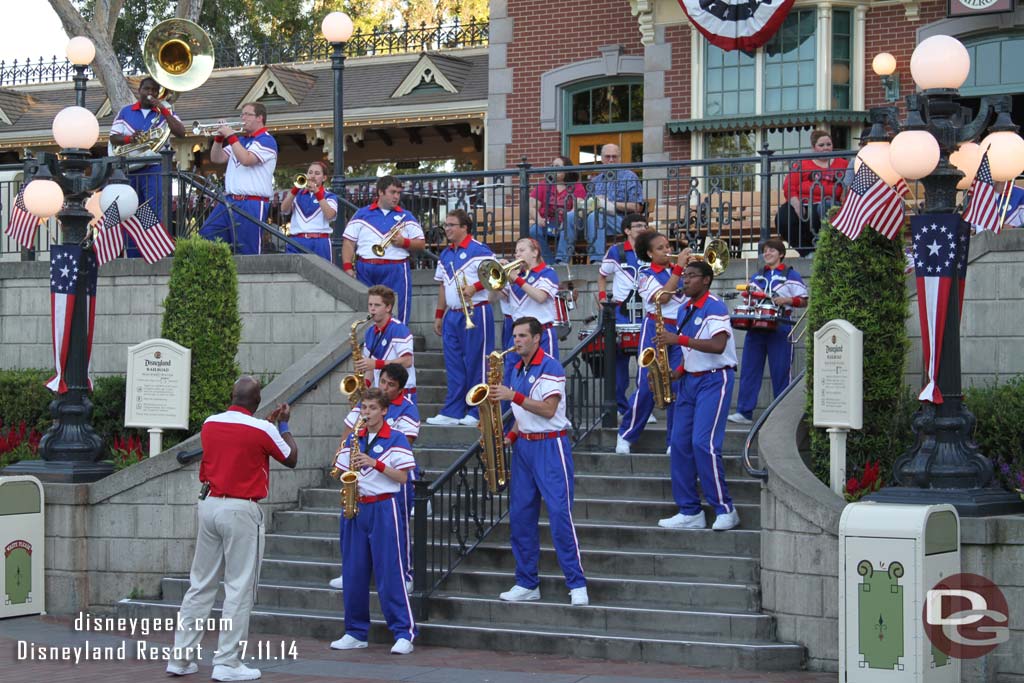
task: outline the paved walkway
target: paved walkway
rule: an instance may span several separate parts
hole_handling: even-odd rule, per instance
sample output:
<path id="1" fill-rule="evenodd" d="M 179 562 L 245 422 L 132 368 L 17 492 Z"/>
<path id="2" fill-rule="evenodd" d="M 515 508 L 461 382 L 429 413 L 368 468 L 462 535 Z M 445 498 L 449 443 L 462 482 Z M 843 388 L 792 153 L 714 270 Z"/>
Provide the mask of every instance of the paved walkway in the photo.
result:
<path id="1" fill-rule="evenodd" d="M 662 683 L 672 682 L 707 683 L 728 681 L 738 683 L 834 683 L 837 675 L 802 672 L 766 673 L 708 670 L 661 664 L 626 663 L 592 659 L 577 659 L 555 656 L 420 646 L 412 655 L 400 657 L 389 654 L 389 645 L 372 643 L 368 649 L 349 652 L 331 651 L 326 641 L 260 634 L 251 638 L 249 648 L 280 656 L 283 644 L 285 660 L 255 662 L 267 683 L 379 683 L 387 681 L 409 681 L 419 683 Z M 209 660 L 217 638 L 209 635 L 203 641 L 204 661 L 197 675 L 181 679 L 168 677 L 164 672 L 165 662 L 157 650 L 154 661 L 137 658 L 138 641 L 143 640 L 151 649 L 171 646 L 174 637 L 162 632 L 126 638 L 116 634 L 73 630 L 73 620 L 65 617 L 22 617 L 0 620 L 0 683 L 88 681 L 102 683 L 139 683 L 168 680 L 197 681 L 208 680 L 212 670 Z M 27 658 L 32 652 L 41 653 L 43 648 L 82 646 L 87 640 L 91 648 L 115 648 L 124 645 L 125 661 L 105 659 L 75 662 L 71 661 L 42 661 Z M 293 659 L 287 652 L 293 644 L 297 656 Z"/>

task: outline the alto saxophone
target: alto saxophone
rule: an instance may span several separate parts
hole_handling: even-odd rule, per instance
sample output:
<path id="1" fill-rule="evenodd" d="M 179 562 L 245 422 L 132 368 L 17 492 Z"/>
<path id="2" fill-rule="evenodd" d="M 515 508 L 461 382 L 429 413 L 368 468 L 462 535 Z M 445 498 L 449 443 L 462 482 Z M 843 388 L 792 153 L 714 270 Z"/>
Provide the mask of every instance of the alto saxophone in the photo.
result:
<path id="1" fill-rule="evenodd" d="M 360 401 L 366 388 L 364 373 L 356 371 L 343 378 L 340 384 L 340 391 L 349 398 L 350 404 L 354 405 Z M 357 331 L 360 326 L 370 321 L 373 316 L 367 315 L 366 319 L 354 321 L 351 327 L 351 355 L 353 363 L 362 359 L 362 344 L 357 337 Z"/>
<path id="2" fill-rule="evenodd" d="M 656 322 L 655 329 L 656 339 L 654 347 L 644 349 L 638 360 L 639 367 L 647 368 L 649 385 L 657 408 L 662 409 L 674 402 L 675 398 L 672 391 L 671 382 L 671 376 L 672 370 L 669 364 L 667 348 L 657 341 L 657 336 L 665 332 L 665 328 L 661 305 L 659 300 L 660 296 L 668 290 L 661 290 L 654 296 L 654 303 L 656 315 Z"/>
<path id="3" fill-rule="evenodd" d="M 359 449 L 359 433 L 365 425 L 365 418 L 360 418 L 356 423 L 353 433 L 349 453 L 349 469 L 343 472 L 335 465 L 330 472 L 330 476 L 341 481 L 342 487 L 340 492 L 343 515 L 345 519 L 352 519 L 358 514 L 358 486 L 359 474 L 351 469 L 352 460 L 361 453 Z"/>
<path id="4" fill-rule="evenodd" d="M 507 487 L 509 476 L 509 464 L 505 453 L 504 430 L 500 404 L 492 403 L 489 399 L 490 394 L 489 385 L 497 385 L 502 382 L 504 371 L 503 357 L 515 349 L 512 347 L 502 352 L 492 351 L 488 357 L 488 370 L 486 383 L 478 384 L 472 387 L 465 398 L 469 406 L 479 406 L 480 414 L 479 429 L 481 433 L 481 457 L 484 467 L 484 474 L 488 489 L 493 494 L 501 492 Z"/>

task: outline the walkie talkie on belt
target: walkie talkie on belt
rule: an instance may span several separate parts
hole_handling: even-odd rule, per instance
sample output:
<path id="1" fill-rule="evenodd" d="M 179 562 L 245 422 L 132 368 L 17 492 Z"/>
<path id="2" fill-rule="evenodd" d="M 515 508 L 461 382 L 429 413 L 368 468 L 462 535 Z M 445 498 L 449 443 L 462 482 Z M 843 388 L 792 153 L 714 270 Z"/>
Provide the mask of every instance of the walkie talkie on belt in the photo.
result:
<path id="1" fill-rule="evenodd" d="M 199 500 L 203 500 L 207 498 L 211 487 L 209 482 L 203 482 L 200 493 L 198 497 Z"/>

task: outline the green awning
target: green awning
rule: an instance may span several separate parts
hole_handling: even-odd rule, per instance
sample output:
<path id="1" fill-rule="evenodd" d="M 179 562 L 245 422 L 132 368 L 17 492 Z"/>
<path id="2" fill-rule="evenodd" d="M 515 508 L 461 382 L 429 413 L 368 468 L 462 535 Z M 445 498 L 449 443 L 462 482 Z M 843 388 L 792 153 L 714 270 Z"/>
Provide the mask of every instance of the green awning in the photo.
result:
<path id="1" fill-rule="evenodd" d="M 768 114 L 681 120 L 668 122 L 667 127 L 669 132 L 674 134 L 681 133 L 711 131 L 731 131 L 735 130 L 796 128 L 822 123 L 855 124 L 865 124 L 869 122 L 868 112 L 853 110 L 816 110 L 803 112 L 784 112 Z"/>

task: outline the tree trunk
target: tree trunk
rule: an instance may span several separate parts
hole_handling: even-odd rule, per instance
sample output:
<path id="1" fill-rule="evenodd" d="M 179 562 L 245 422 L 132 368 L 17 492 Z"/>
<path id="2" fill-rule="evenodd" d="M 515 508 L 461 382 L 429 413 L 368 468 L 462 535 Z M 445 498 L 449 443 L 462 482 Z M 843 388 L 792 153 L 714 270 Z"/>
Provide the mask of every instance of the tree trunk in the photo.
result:
<path id="1" fill-rule="evenodd" d="M 72 5 L 70 0 L 50 0 L 51 5 L 60 19 L 64 29 L 69 36 L 86 36 L 94 42 L 96 56 L 91 66 L 98 79 L 103 83 L 106 94 L 110 100 L 112 109 L 116 112 L 122 107 L 135 101 L 135 97 L 132 93 L 124 76 L 122 68 L 112 47 L 111 34 L 107 32 L 107 27 L 114 25 L 123 3 L 119 0 L 98 0 L 96 10 L 96 20 L 91 25 L 86 23 L 79 11 Z"/>
<path id="2" fill-rule="evenodd" d="M 179 0 L 177 7 L 175 17 L 183 18 L 197 23 L 203 4 L 203 0 Z"/>

